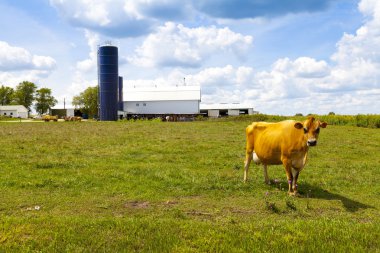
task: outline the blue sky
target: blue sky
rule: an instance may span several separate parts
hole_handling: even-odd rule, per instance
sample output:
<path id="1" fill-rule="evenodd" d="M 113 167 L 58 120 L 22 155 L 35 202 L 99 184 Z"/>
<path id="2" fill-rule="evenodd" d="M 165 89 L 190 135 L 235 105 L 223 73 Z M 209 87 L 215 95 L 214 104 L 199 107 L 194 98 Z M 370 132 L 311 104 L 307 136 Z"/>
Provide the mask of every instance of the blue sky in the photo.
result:
<path id="1" fill-rule="evenodd" d="M 97 85 L 96 54 L 97 46 L 108 40 L 119 47 L 119 73 L 124 79 L 124 85 L 140 87 L 182 85 L 184 77 L 187 85 L 201 85 L 203 103 L 246 103 L 263 113 L 288 115 L 313 113 L 326 114 L 330 112 L 345 114 L 380 113 L 380 2 L 376 0 L 212 0 L 205 1 L 185 0 L 45 0 L 1 0 L 0 5 L 0 84 L 13 87 L 24 80 L 35 82 L 38 86 L 51 88 L 60 105 L 65 101 L 70 104 L 72 97 L 88 87 Z"/>

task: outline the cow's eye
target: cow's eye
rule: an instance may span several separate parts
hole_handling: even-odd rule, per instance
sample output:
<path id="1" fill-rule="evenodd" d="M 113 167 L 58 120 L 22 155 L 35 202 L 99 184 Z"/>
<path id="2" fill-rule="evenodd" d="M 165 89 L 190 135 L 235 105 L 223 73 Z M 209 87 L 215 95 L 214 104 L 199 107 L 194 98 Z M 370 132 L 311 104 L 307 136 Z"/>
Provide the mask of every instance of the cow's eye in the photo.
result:
<path id="1" fill-rule="evenodd" d="M 304 130 L 305 135 L 308 131 L 308 129 L 304 127 L 303 130 L 304 128 Z"/>
<path id="2" fill-rule="evenodd" d="M 317 128 L 315 131 L 316 134 L 319 134 L 320 130 L 320 128 Z"/>

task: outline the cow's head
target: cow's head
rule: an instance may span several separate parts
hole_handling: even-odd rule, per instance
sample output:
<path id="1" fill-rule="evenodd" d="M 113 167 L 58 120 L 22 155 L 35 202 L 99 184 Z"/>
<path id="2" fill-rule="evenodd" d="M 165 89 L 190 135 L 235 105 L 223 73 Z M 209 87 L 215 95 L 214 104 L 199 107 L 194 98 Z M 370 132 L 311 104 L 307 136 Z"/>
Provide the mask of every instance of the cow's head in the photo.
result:
<path id="1" fill-rule="evenodd" d="M 307 146 L 316 146 L 318 137 L 320 130 L 320 128 L 324 128 L 328 125 L 327 124 L 326 122 L 321 122 L 313 117 L 309 117 L 309 118 L 302 123 L 303 122 L 296 122 L 294 126 L 295 128 L 299 129 L 303 129 L 305 136 L 307 140 Z"/>

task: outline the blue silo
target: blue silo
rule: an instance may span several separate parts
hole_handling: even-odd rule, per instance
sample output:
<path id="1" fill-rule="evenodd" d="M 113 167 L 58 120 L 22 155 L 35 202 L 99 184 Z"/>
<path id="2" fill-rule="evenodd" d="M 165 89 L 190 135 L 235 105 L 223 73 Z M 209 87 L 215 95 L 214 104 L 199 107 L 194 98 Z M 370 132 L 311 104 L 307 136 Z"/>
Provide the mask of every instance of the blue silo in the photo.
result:
<path id="1" fill-rule="evenodd" d="M 109 45 L 99 46 L 98 53 L 98 71 L 99 93 L 99 117 L 101 121 L 117 121 L 118 97 L 118 85 L 119 81 L 118 68 L 118 48 L 115 46 Z"/>
<path id="2" fill-rule="evenodd" d="M 123 100 L 123 77 L 119 76 L 118 89 L 118 110 L 123 111 L 124 111 Z"/>

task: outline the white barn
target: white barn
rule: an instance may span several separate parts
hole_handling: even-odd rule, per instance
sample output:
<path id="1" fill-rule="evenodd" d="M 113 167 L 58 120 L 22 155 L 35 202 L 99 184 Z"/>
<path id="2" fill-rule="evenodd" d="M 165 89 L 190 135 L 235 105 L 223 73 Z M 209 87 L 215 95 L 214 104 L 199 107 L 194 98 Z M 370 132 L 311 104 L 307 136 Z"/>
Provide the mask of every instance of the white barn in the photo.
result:
<path id="1" fill-rule="evenodd" d="M 123 95 L 124 99 L 123 105 L 125 114 L 165 115 L 166 114 L 199 114 L 199 106 L 201 99 L 201 93 L 200 86 L 168 86 L 166 87 L 134 88 L 128 88 L 124 87 Z"/>
<path id="2" fill-rule="evenodd" d="M 17 118 L 28 118 L 28 110 L 25 106 L 21 105 L 7 105 L 3 106 L 0 106 L 0 114 L 1 116 L 5 116 Z"/>

